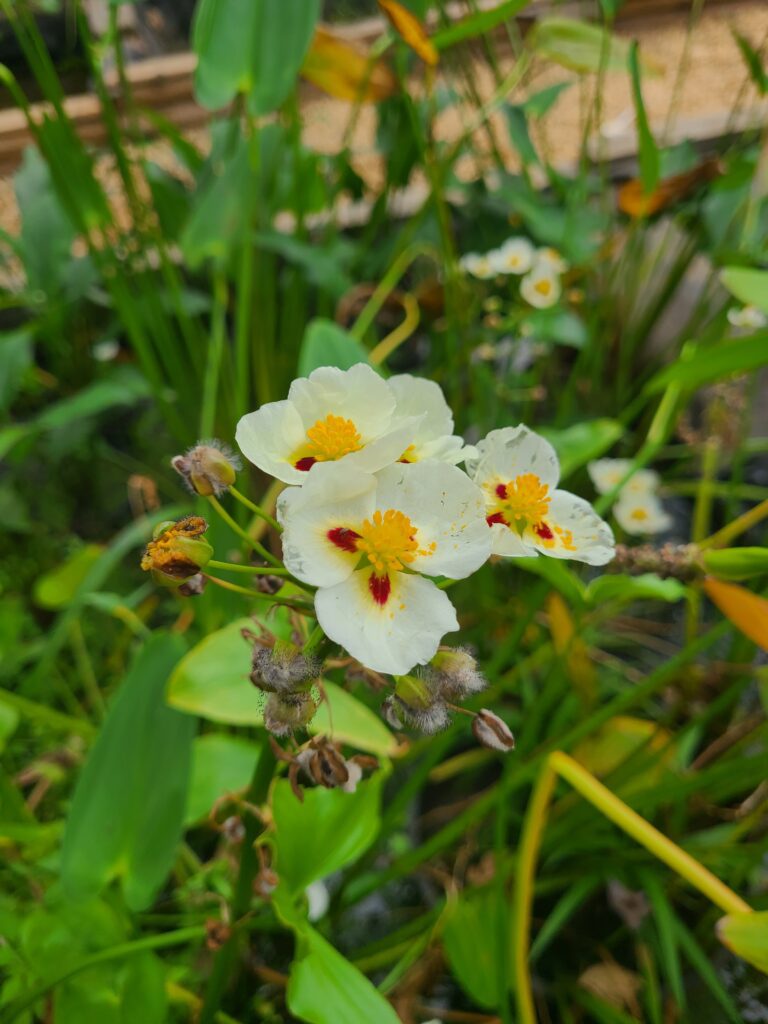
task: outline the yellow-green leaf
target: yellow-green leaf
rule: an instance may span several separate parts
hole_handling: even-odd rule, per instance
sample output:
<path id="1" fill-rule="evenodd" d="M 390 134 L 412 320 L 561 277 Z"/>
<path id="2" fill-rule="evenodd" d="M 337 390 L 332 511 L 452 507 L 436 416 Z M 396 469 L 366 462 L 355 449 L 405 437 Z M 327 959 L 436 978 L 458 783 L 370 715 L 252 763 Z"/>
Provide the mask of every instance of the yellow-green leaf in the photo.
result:
<path id="1" fill-rule="evenodd" d="M 428 65 L 435 66 L 439 59 L 438 51 L 430 39 L 422 22 L 410 11 L 396 0 L 378 0 L 379 6 L 386 15 L 396 32 L 411 49 Z"/>
<path id="2" fill-rule="evenodd" d="M 392 95 L 398 90 L 398 82 L 390 67 L 381 59 L 373 59 L 369 54 L 322 26 L 318 26 L 308 52 L 302 65 L 301 75 L 329 95 L 344 100 L 363 103 L 376 103 Z"/>
<path id="3" fill-rule="evenodd" d="M 719 920 L 716 927 L 718 939 L 733 952 L 764 973 L 768 974 L 768 911 L 750 913 L 731 914 Z"/>

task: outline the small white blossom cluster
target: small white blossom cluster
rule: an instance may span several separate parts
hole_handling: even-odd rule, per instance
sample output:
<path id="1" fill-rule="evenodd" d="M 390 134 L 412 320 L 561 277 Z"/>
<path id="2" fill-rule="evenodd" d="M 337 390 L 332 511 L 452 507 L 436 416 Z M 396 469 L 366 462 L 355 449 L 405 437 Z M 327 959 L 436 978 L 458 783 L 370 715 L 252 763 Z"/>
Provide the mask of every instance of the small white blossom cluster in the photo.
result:
<path id="1" fill-rule="evenodd" d="M 740 331 L 749 331 L 758 330 L 764 327 L 768 326 L 768 316 L 754 305 L 745 305 L 741 307 L 731 307 L 727 313 L 727 318 L 729 323 Z"/>
<path id="2" fill-rule="evenodd" d="M 660 479 L 655 471 L 648 469 L 639 469 L 620 490 L 613 511 L 616 521 L 626 533 L 634 535 L 648 535 L 666 532 L 672 526 L 672 519 L 664 509 L 658 494 Z M 606 459 L 590 462 L 587 468 L 593 483 L 598 493 L 605 494 L 614 489 L 632 468 L 632 462 L 627 459 Z"/>
<path id="3" fill-rule="evenodd" d="M 239 420 L 236 441 L 247 460 L 289 486 L 279 496 L 277 514 L 283 529 L 284 564 L 298 580 L 317 588 L 313 599 L 318 622 L 326 634 L 369 669 L 401 676 L 434 658 L 443 635 L 459 628 L 454 605 L 435 579 L 464 579 L 478 570 L 493 554 L 515 557 L 551 556 L 602 566 L 614 557 L 612 530 L 584 500 L 558 488 L 559 468 L 556 453 L 547 441 L 522 425 L 492 431 L 475 449 L 454 434 L 453 416 L 437 383 L 405 374 L 384 380 L 367 364 L 358 364 L 346 371 L 326 366 L 292 383 L 286 400 L 269 403 Z"/>
<path id="4" fill-rule="evenodd" d="M 561 275 L 568 269 L 568 265 L 557 250 L 549 247 L 537 248 L 525 237 L 511 237 L 499 247 L 484 254 L 468 253 L 461 257 L 459 264 L 464 271 L 479 279 L 488 279 L 503 275 L 520 275 L 520 296 L 530 305 L 536 308 L 547 308 L 557 304 L 562 294 Z"/>

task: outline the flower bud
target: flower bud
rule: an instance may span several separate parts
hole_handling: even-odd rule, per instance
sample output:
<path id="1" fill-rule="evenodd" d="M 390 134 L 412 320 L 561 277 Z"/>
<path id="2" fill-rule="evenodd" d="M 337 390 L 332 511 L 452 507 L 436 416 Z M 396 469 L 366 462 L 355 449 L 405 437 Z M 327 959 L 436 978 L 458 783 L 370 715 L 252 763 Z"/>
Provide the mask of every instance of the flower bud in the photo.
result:
<path id="1" fill-rule="evenodd" d="M 742 580 L 768 573 L 768 548 L 752 547 L 728 548 L 716 550 L 704 550 L 702 554 L 703 565 L 707 572 L 720 579 L 727 580 Z"/>
<path id="2" fill-rule="evenodd" d="M 158 524 L 153 533 L 153 540 L 148 544 L 141 561 L 141 568 L 146 571 L 152 571 L 158 582 L 175 585 L 196 575 L 208 563 L 214 552 L 212 547 L 202 535 L 208 528 L 208 524 L 202 517 L 189 516 L 176 522 Z"/>
<path id="3" fill-rule="evenodd" d="M 502 752 L 506 752 L 515 748 L 515 740 L 511 731 L 504 721 L 495 714 L 487 709 L 482 709 L 473 720 L 472 727 L 475 738 L 484 747 Z"/>
<path id="4" fill-rule="evenodd" d="M 183 478 L 190 490 L 202 496 L 219 495 L 234 483 L 240 464 L 239 460 L 230 449 L 218 441 L 214 440 L 209 442 L 201 442 L 191 448 L 183 455 L 177 455 L 171 461 L 171 465 Z"/>
<path id="5" fill-rule="evenodd" d="M 382 713 L 388 723 L 395 728 L 401 728 L 406 724 L 428 734 L 433 734 L 447 727 L 451 718 L 444 701 L 434 693 L 428 681 L 415 675 L 395 677 L 395 693 L 389 696 L 382 705 Z"/>
<path id="6" fill-rule="evenodd" d="M 287 641 L 277 640 L 272 648 L 256 644 L 253 650 L 251 680 L 254 685 L 268 692 L 285 694 L 307 689 L 320 674 L 321 663 L 315 656 L 305 654 L 295 645 Z"/>
<path id="7" fill-rule="evenodd" d="M 315 702 L 309 693 L 301 693 L 285 694 L 271 693 L 264 708 L 264 724 L 267 730 L 278 736 L 288 736 L 296 730 L 305 727 L 313 718 L 317 709 Z"/>
<path id="8" fill-rule="evenodd" d="M 439 650 L 427 667 L 427 677 L 432 685 L 433 691 L 448 699 L 461 699 L 471 694 L 479 692 L 486 688 L 487 682 L 479 669 L 475 659 L 466 648 L 445 648 Z"/>

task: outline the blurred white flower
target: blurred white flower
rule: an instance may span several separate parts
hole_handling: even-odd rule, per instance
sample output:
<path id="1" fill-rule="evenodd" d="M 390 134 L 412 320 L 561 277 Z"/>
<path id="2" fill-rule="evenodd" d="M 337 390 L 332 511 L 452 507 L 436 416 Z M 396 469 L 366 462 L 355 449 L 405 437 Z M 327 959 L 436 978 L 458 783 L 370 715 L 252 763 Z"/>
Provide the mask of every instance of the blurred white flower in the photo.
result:
<path id="1" fill-rule="evenodd" d="M 534 258 L 534 262 L 537 264 L 548 266 L 557 274 L 563 274 L 570 268 L 568 263 L 557 249 L 550 247 L 541 247 L 536 250 Z"/>
<path id="2" fill-rule="evenodd" d="M 662 533 L 670 529 L 673 520 L 665 511 L 658 496 L 652 491 L 640 492 L 629 492 L 623 489 L 613 509 L 613 514 L 617 522 L 626 533 L 634 535 L 646 535 Z"/>
<path id="3" fill-rule="evenodd" d="M 541 263 L 534 266 L 532 270 L 522 278 L 520 288 L 521 297 L 528 303 L 536 308 L 547 308 L 555 305 L 561 296 L 562 290 L 560 279 L 556 272 L 547 264 Z"/>
<path id="4" fill-rule="evenodd" d="M 753 330 L 757 330 L 768 325 L 768 316 L 754 305 L 746 305 L 742 307 L 733 307 L 728 310 L 727 315 L 727 319 L 732 326 L 742 329 Z"/>
<path id="5" fill-rule="evenodd" d="M 305 894 L 308 904 L 307 917 L 310 922 L 314 922 L 320 920 L 327 912 L 330 902 L 330 896 L 327 888 L 324 882 L 318 880 L 311 883 L 305 890 Z"/>
<path id="6" fill-rule="evenodd" d="M 464 255 L 460 258 L 459 263 L 460 268 L 474 277 L 481 279 L 488 279 L 496 276 L 497 272 L 492 264 L 489 254 L 480 254 L 472 252 Z"/>
<path id="7" fill-rule="evenodd" d="M 600 495 L 607 493 L 617 486 L 630 470 L 633 464 L 631 459 L 616 459 L 604 458 L 588 463 L 587 469 L 595 488 Z M 643 468 L 638 470 L 622 488 L 622 493 L 644 493 L 656 490 L 661 482 L 659 476 L 655 471 Z"/>
<path id="8" fill-rule="evenodd" d="M 509 239 L 498 248 L 488 253 L 488 260 L 497 274 L 508 274 L 521 275 L 530 270 L 534 262 L 534 247 L 528 239 L 523 237 L 515 237 Z"/>
<path id="9" fill-rule="evenodd" d="M 521 425 L 493 431 L 477 445 L 479 457 L 469 461 L 471 474 L 484 493 L 487 520 L 493 536 L 493 553 L 513 557 L 530 557 L 539 553 L 558 558 L 569 558 L 595 565 L 607 564 L 614 556 L 614 543 L 611 529 L 595 512 L 588 502 L 568 492 L 556 489 L 559 478 L 559 466 L 556 453 L 548 441 Z"/>
<path id="10" fill-rule="evenodd" d="M 459 629 L 454 609 L 446 594 L 425 576 L 446 576 L 456 579 L 468 577 L 488 559 L 491 545 L 482 493 L 460 469 L 445 463 L 423 462 L 391 465 L 375 476 L 342 462 L 317 465 L 302 488 L 288 488 L 278 499 L 278 517 L 284 527 L 283 548 L 285 565 L 297 578 L 319 588 L 315 596 L 316 618 L 326 634 L 365 666 L 377 671 L 403 675 L 417 664 L 426 664 L 435 654 L 444 634 Z"/>

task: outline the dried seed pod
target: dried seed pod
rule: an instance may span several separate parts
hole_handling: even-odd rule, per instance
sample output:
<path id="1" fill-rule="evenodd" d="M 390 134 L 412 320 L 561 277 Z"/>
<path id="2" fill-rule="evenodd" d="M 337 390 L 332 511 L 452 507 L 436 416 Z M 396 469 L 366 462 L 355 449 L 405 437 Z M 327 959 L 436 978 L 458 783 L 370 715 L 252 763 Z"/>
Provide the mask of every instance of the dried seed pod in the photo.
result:
<path id="1" fill-rule="evenodd" d="M 482 709 L 473 720 L 472 729 L 476 739 L 484 747 L 502 752 L 506 752 L 515 748 L 515 741 L 514 736 L 509 728 L 501 718 L 488 709 Z"/>
<path id="2" fill-rule="evenodd" d="M 254 646 L 250 679 L 259 688 L 272 693 L 293 693 L 306 688 L 320 675 L 321 663 L 315 656 L 305 654 L 295 645 L 287 641 L 276 641 L 273 647 L 266 647 L 258 643 Z"/>
<path id="3" fill-rule="evenodd" d="M 241 464 L 239 459 L 227 446 L 216 440 L 201 442 L 191 448 L 183 455 L 176 455 L 171 461 L 171 465 L 182 477 L 190 490 L 202 496 L 220 495 L 234 483 L 237 471 Z"/>
<path id="4" fill-rule="evenodd" d="M 264 707 L 264 724 L 267 730 L 278 736 L 288 736 L 298 729 L 305 727 L 315 715 L 317 708 L 315 702 L 308 692 L 300 693 L 271 693 Z"/>

